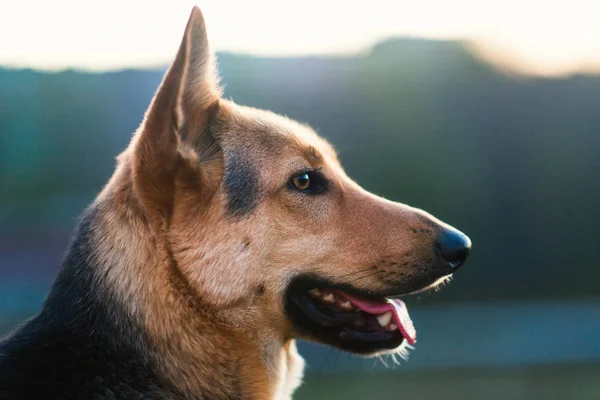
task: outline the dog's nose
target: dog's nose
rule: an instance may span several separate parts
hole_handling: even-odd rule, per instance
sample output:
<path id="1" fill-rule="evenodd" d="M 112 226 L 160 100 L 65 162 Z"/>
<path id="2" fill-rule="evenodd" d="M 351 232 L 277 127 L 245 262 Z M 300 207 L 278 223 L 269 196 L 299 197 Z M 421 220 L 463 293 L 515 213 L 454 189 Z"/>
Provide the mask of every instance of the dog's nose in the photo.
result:
<path id="1" fill-rule="evenodd" d="M 465 261 L 470 253 L 471 245 L 471 241 L 468 236 L 453 228 L 448 228 L 443 231 L 437 242 L 437 245 L 442 257 L 447 261 L 452 271 L 455 272 Z"/>

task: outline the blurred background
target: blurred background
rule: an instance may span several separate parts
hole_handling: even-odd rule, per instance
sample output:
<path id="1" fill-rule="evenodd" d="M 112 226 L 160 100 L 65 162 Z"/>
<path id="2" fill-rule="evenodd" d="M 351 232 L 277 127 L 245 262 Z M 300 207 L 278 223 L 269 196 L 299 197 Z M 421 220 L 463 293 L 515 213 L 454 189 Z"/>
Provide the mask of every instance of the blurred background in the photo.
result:
<path id="1" fill-rule="evenodd" d="M 371 359 L 361 359 L 320 346 L 301 342 L 300 349 L 307 361 L 306 380 L 294 399 L 396 399 L 412 395 L 422 399 L 600 399 L 600 74 L 600 34 L 594 2 L 447 1 L 294 2 L 271 1 L 247 2 L 200 1 L 219 62 L 226 95 L 241 104 L 270 109 L 308 123 L 336 146 L 347 172 L 369 191 L 424 209 L 466 232 L 474 242 L 472 256 L 450 285 L 437 293 L 426 293 L 406 298 L 420 338 L 415 350 L 398 366 Z M 106 1 L 101 4 L 60 0 L 51 2 L 6 0 L 0 3 L 0 213 L 0 335 L 39 310 L 63 256 L 78 215 L 90 203 L 114 170 L 115 156 L 126 146 L 175 52 L 193 2 Z"/>

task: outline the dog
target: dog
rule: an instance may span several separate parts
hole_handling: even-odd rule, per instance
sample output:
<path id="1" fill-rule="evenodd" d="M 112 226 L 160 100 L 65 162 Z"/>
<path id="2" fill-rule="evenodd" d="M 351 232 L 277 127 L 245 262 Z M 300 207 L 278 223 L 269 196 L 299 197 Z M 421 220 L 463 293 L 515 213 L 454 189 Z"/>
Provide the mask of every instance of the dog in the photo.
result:
<path id="1" fill-rule="evenodd" d="M 194 7 L 175 60 L 166 73 L 140 125 L 126 150 L 118 157 L 115 173 L 82 217 L 67 255 L 41 311 L 0 343 L 0 399 L 288 399 L 302 380 L 304 362 L 297 352 L 295 339 L 302 338 L 365 356 L 399 353 L 416 342 L 416 332 L 401 296 L 434 287 L 451 276 L 465 262 L 472 244 L 466 235 L 421 210 L 387 200 L 367 192 L 345 174 L 331 145 L 307 126 L 267 111 L 241 106 L 223 98 L 201 11 Z"/>

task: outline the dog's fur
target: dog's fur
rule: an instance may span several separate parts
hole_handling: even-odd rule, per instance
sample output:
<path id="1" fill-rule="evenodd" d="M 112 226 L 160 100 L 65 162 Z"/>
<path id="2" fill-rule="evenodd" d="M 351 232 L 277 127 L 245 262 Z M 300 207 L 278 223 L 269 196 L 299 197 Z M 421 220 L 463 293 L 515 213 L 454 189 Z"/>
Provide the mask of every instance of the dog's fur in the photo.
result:
<path id="1" fill-rule="evenodd" d="M 42 311 L 0 344 L 0 399 L 176 399 L 287 399 L 302 380 L 303 361 L 296 351 L 295 337 L 312 338 L 296 329 L 285 313 L 284 298 L 289 282 L 298 274 L 309 274 L 385 295 L 406 293 L 431 284 L 448 273 L 436 270 L 431 249 L 437 231 L 444 224 L 422 211 L 377 197 L 360 188 L 345 175 L 331 146 L 308 127 L 272 113 L 240 106 L 222 98 L 201 12 L 194 7 L 179 50 L 129 147 L 119 156 L 115 174 L 83 216 L 66 259 Z M 327 194 L 308 195 L 289 189 L 290 176 L 307 168 L 319 171 L 328 178 Z M 346 277 L 368 266 L 375 272 L 355 282 Z"/>

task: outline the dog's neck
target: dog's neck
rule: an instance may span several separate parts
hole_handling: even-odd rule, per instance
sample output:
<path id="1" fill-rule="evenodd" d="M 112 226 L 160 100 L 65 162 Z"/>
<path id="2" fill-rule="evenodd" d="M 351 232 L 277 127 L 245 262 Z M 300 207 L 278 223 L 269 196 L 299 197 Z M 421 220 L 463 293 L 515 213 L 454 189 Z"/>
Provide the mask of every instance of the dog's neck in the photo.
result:
<path id="1" fill-rule="evenodd" d="M 120 183 L 127 174 L 126 167 L 120 166 L 118 171 L 94 204 L 94 216 L 89 234 L 92 245 L 91 264 L 97 287 L 104 291 L 103 295 L 116 299 L 128 321 L 119 322 L 139 324 L 147 339 L 138 344 L 144 357 L 149 357 L 159 371 L 157 375 L 166 377 L 187 398 L 288 399 L 302 377 L 303 361 L 297 352 L 294 339 L 285 340 L 269 333 L 266 326 L 264 332 L 248 332 L 242 327 L 228 325 L 219 319 L 219 313 L 203 308 L 193 290 L 179 271 L 162 232 L 151 227 L 135 200 L 135 196 L 130 186 Z"/>

